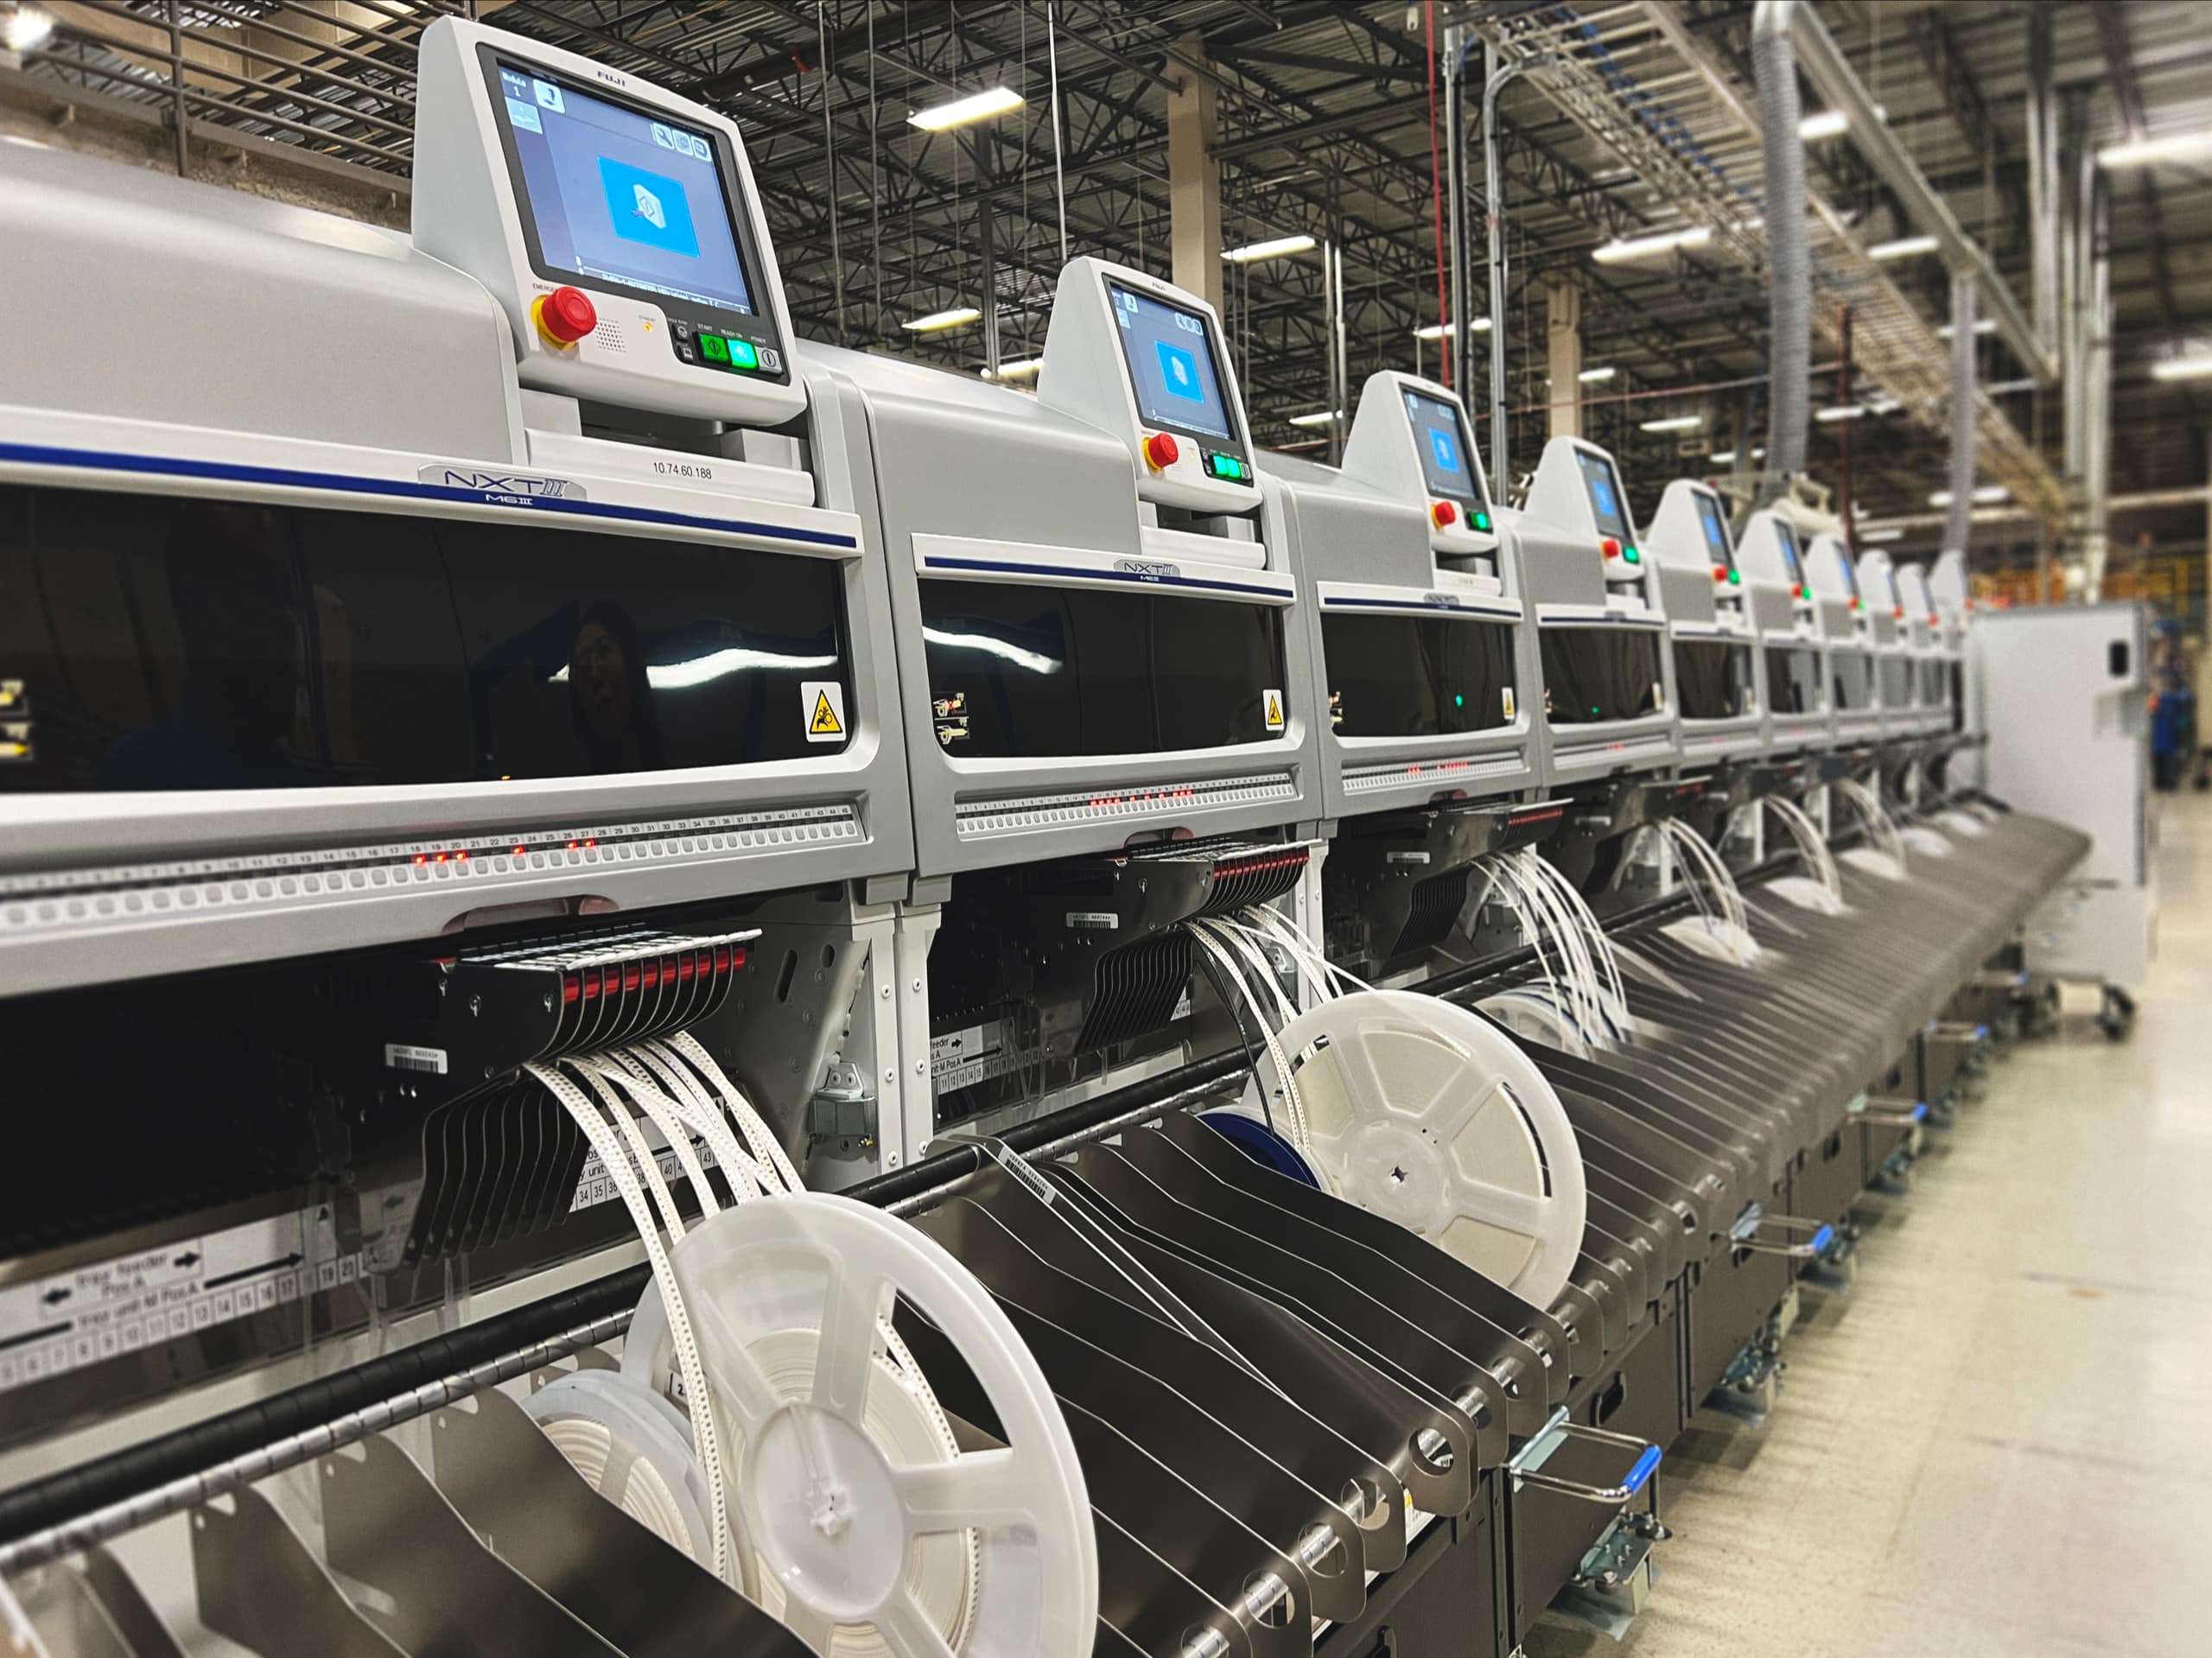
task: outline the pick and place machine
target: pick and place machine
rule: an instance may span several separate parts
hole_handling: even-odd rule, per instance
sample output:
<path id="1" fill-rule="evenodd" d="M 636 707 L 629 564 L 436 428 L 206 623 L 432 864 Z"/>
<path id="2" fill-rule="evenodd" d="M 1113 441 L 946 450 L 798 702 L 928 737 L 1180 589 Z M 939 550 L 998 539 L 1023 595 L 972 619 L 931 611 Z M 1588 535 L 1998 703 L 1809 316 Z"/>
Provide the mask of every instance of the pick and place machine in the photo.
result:
<path id="1" fill-rule="evenodd" d="M 0 1009 L 37 1164 L 0 1230 L 0 1617 L 34 1653 L 863 1653 L 1239 1658 L 1513 1651 L 1548 1606 L 1618 1631 L 1651 1588 L 1661 1452 L 1710 1393 L 1763 1398 L 1795 1279 L 1830 1240 L 1791 1216 L 1815 1149 L 1936 996 L 1973 976 L 2080 838 L 1982 802 L 1923 826 L 1993 851 L 1926 880 L 1829 858 L 1817 828 L 1759 857 L 1725 831 L 1759 735 L 1789 755 L 1827 744 L 1827 707 L 1775 654 L 1828 646 L 1770 518 L 1735 548 L 1679 486 L 1641 541 L 1610 457 L 1555 442 L 1521 512 L 1490 500 L 1463 409 L 1446 388 L 1395 373 L 1370 382 L 1339 471 L 1255 453 L 1218 318 L 1147 272 L 1083 257 L 1061 276 L 1037 396 L 795 340 L 738 128 L 709 109 L 580 57 L 450 17 L 423 36 L 412 238 L 60 154 L 10 150 L 0 202 L 31 318 L 0 419 L 0 665 L 10 723 L 0 787 Z M 75 341 L 71 317 L 175 315 L 162 375 Z M 1764 881 L 1786 866 L 1824 897 L 1770 914 L 1713 848 Z"/>

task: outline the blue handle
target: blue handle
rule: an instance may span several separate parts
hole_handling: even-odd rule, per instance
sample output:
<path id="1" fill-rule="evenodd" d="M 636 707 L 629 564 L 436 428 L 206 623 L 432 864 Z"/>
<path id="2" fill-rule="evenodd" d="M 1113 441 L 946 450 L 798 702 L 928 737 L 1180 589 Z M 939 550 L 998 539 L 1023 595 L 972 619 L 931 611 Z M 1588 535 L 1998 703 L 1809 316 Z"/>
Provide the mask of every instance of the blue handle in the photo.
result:
<path id="1" fill-rule="evenodd" d="M 1834 1240 L 1833 1225 L 1822 1224 L 1810 1241 L 1810 1246 L 1815 1255 L 1825 1253 Z"/>
<path id="2" fill-rule="evenodd" d="M 1990 1028 L 1986 1023 L 1976 1025 L 1974 1032 L 1974 1039 L 1978 1042 L 1988 1040 L 1990 1033 Z"/>
<path id="3" fill-rule="evenodd" d="M 1925 1102 L 1915 1102 L 1911 1114 L 1912 1120 L 1916 1124 L 1925 1121 L 1929 1114 L 1929 1108 Z"/>
<path id="4" fill-rule="evenodd" d="M 1664 1454 L 1661 1447 L 1653 1445 L 1646 1448 L 1635 1463 L 1624 1483 L 1624 1489 L 1631 1496 L 1640 1491 L 1658 1468 Z"/>

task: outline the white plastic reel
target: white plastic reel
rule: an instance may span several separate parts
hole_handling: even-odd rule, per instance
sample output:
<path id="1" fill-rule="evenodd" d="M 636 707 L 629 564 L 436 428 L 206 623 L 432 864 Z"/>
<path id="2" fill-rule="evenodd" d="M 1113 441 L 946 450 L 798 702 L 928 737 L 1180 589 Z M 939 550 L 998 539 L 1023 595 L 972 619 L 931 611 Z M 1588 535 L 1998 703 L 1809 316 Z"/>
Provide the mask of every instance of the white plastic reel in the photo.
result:
<path id="1" fill-rule="evenodd" d="M 585 1369 L 561 1377 L 524 1400 L 524 1408 L 588 1484 L 666 1542 L 711 1570 L 712 1534 L 706 1483 L 696 1456 L 690 1424 L 682 1408 L 633 1375 L 601 1369 Z"/>
<path id="2" fill-rule="evenodd" d="M 749 1593 L 822 1655 L 933 1658 L 1081 1658 L 1093 1643 L 1099 1591 L 1095 1531 L 1081 1467 L 1060 1410 L 1034 1360 L 989 1293 L 936 1241 L 880 1210 L 831 1194 L 797 1193 L 738 1206 L 691 1229 L 671 1256 L 715 1388 Z M 951 1342 L 987 1395 L 1007 1440 L 1002 1448 L 961 1453 L 927 1388 L 887 1362 L 880 1328 L 897 1297 L 906 1300 Z M 658 1293 L 649 1291 L 626 1344 L 625 1372 L 664 1389 L 671 1365 Z"/>
<path id="3" fill-rule="evenodd" d="M 1538 1307 L 1548 1306 L 1566 1286 L 1584 1236 L 1586 1189 L 1573 1128 L 1549 1083 L 1509 1038 L 1463 1007 L 1419 993 L 1361 990 L 1325 1003 L 1291 1021 L 1279 1034 L 1304 1105 L 1312 1141 L 1308 1159 L 1333 1193 L 1402 1224 Z"/>

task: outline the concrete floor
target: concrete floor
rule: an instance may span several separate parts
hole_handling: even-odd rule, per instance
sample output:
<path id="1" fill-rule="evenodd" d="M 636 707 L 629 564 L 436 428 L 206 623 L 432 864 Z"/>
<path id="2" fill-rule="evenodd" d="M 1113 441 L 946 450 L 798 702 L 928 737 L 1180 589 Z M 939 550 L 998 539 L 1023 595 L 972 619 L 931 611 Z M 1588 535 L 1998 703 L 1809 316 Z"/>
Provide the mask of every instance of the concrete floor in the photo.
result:
<path id="1" fill-rule="evenodd" d="M 1922 1160 L 1913 1193 L 1871 1217 L 1857 1285 L 1841 1298 L 1807 1292 L 1779 1408 L 1758 1433 L 1697 1423 L 1662 1469 L 1664 1516 L 1677 1535 L 1662 1547 L 1656 1597 L 1626 1642 L 1541 1627 L 1528 1643 L 1529 1658 L 1818 1658 L 2212 1654 L 2212 1533 L 2204 1518 L 2212 1476 L 2212 1257 L 2204 1248 L 2212 1188 L 2212 797 L 2164 797 L 2159 855 L 2158 957 L 2132 1040 L 2115 1047 L 2080 1017 L 1999 1063 L 1986 1094 Z"/>

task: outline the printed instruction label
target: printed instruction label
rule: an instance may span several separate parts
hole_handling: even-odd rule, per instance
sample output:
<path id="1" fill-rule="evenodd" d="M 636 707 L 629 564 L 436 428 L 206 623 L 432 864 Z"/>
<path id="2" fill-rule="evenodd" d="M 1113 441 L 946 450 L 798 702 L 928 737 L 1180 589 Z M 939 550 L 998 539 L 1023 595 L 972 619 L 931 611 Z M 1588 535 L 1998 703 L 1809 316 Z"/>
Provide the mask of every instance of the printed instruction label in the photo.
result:
<path id="1" fill-rule="evenodd" d="M 843 686 L 840 682 L 804 681 L 801 686 L 804 734 L 810 744 L 842 741 L 848 733 Z"/>

